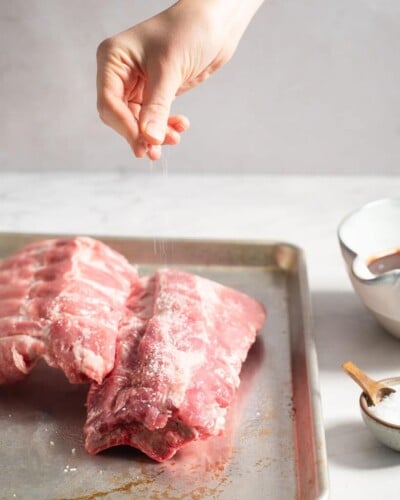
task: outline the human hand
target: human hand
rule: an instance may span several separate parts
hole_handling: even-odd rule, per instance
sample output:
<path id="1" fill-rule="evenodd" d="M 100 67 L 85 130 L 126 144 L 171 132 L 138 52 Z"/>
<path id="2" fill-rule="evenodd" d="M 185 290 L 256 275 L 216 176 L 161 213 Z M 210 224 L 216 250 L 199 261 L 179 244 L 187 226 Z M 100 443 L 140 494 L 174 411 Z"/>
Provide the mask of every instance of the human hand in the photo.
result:
<path id="1" fill-rule="evenodd" d="M 97 50 L 97 81 L 98 111 L 103 122 L 111 127 L 126 139 L 137 157 L 147 156 L 154 161 L 161 156 L 161 145 L 174 145 L 180 143 L 180 136 L 189 126 L 189 120 L 183 115 L 170 116 L 170 108 L 174 97 L 192 88 L 207 78 L 230 59 L 249 21 L 262 0 L 181 0 L 167 10 L 133 27 L 102 42 Z"/>

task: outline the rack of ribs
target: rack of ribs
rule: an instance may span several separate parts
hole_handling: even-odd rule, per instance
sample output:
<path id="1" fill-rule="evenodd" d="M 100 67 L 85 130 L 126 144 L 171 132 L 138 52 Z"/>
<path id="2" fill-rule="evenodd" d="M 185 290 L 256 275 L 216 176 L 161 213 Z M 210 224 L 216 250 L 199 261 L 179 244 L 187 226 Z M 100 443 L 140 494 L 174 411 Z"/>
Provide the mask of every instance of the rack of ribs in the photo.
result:
<path id="1" fill-rule="evenodd" d="M 87 400 L 88 417 L 84 428 L 86 450 L 93 454 L 110 447 L 123 444 L 138 448 L 155 460 L 162 461 L 171 457 L 186 443 L 220 434 L 224 428 L 227 409 L 234 399 L 235 392 L 240 383 L 239 374 L 248 351 L 265 319 L 264 309 L 258 302 L 244 294 L 201 277 L 173 269 L 161 269 L 152 277 L 142 278 L 133 288 L 127 303 L 127 313 L 120 325 L 114 368 L 101 384 L 92 383 Z"/>
<path id="2" fill-rule="evenodd" d="M 72 383 L 94 380 L 100 383 L 114 365 L 115 349 L 119 323 L 125 312 L 126 301 L 133 285 L 138 279 L 136 271 L 124 257 L 99 241 L 86 237 L 76 237 L 41 241 L 28 246 L 0 263 L 0 383 L 8 383 L 20 380 L 26 376 L 41 356 L 51 366 L 61 368 Z"/>

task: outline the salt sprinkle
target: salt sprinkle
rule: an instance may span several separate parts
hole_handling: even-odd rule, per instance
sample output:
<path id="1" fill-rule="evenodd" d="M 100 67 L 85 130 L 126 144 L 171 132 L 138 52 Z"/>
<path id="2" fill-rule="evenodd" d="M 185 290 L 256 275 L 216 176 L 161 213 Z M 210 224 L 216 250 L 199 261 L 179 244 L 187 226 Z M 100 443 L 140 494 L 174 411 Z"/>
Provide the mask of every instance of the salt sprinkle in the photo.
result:
<path id="1" fill-rule="evenodd" d="M 55 442 L 54 444 L 54 441 L 50 441 L 50 445 L 53 446 L 54 446 Z"/>
<path id="2" fill-rule="evenodd" d="M 64 473 L 69 472 L 74 472 L 78 469 L 75 467 L 71 467 L 68 465 L 66 465 L 64 469 Z"/>
<path id="3" fill-rule="evenodd" d="M 8 417 L 11 418 L 12 416 L 12 414 L 9 414 Z"/>
<path id="4" fill-rule="evenodd" d="M 75 455 L 76 451 L 75 447 L 74 449 L 73 447 L 71 450 L 72 455 Z"/>
<path id="5" fill-rule="evenodd" d="M 398 390 L 385 397 L 376 405 L 368 408 L 371 413 L 378 418 L 387 422 L 394 425 L 400 425 L 400 391 Z"/>

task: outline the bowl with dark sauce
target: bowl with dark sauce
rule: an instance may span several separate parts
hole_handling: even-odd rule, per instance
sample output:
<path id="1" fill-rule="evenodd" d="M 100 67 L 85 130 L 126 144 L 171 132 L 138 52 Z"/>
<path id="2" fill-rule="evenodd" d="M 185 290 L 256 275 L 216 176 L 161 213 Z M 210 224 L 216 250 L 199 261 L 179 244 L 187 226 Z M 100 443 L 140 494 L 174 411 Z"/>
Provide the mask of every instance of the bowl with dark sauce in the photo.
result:
<path id="1" fill-rule="evenodd" d="M 346 216 L 338 226 L 338 239 L 347 270 L 354 289 L 364 304 L 387 331 L 400 339 L 400 198 L 398 199 L 382 199 L 367 204 Z"/>

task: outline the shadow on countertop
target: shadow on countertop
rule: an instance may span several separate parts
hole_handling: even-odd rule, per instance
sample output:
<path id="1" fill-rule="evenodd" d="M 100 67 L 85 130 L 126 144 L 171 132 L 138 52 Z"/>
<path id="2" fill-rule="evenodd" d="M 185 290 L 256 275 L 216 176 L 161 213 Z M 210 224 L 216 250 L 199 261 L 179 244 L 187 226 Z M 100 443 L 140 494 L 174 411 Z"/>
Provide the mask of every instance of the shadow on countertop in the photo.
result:
<path id="1" fill-rule="evenodd" d="M 336 292 L 322 291 L 312 293 L 312 300 L 314 331 L 317 349 L 319 367 L 320 371 L 341 371 L 341 366 L 344 361 L 351 360 L 373 376 L 380 378 L 400 375 L 400 341 L 385 331 L 376 321 L 354 293 L 350 292 Z"/>
<path id="2" fill-rule="evenodd" d="M 390 449 L 379 442 L 372 436 L 364 425 L 360 418 L 359 422 L 353 421 L 344 422 L 326 428 L 325 433 L 330 460 L 340 465 L 354 469 L 365 470 L 381 469 L 393 467 L 398 467 L 400 464 L 400 453 Z"/>
<path id="3" fill-rule="evenodd" d="M 312 293 L 314 332 L 316 342 L 319 368 L 321 376 L 324 380 L 322 395 L 325 404 L 326 414 L 329 418 L 325 425 L 326 443 L 330 462 L 346 468 L 362 471 L 369 470 L 392 469 L 400 466 L 400 454 L 383 445 L 373 437 L 363 423 L 358 406 L 358 400 L 361 389 L 342 372 L 341 364 L 350 359 L 375 379 L 400 375 L 400 341 L 385 331 L 376 321 L 354 293 L 321 291 Z"/>

